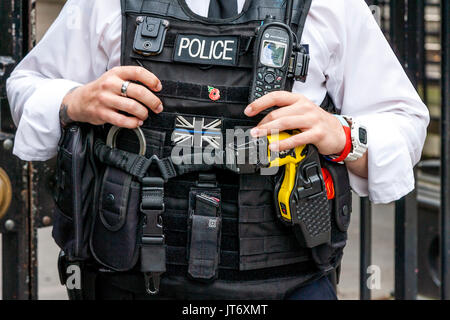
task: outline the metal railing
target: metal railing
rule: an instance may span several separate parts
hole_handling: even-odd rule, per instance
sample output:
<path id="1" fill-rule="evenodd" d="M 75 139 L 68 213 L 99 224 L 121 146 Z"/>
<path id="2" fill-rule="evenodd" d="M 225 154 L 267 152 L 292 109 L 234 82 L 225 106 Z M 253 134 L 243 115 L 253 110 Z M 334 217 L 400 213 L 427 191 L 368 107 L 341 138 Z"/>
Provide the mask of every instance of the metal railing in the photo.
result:
<path id="1" fill-rule="evenodd" d="M 440 87 L 441 97 L 441 119 L 437 116 L 432 117 L 432 121 L 441 123 L 441 209 L 440 213 L 441 277 L 441 299 L 450 299 L 450 276 L 449 272 L 450 246 L 450 208 L 448 194 L 450 187 L 450 134 L 449 59 L 449 20 L 450 2 L 445 0 L 391 0 L 373 1 L 367 0 L 368 5 L 377 5 L 381 14 L 380 24 L 398 57 L 412 82 L 420 92 L 425 103 L 430 105 L 429 86 Z M 418 220 L 416 191 L 396 202 L 395 209 L 395 287 L 394 294 L 396 299 L 417 299 L 417 266 L 418 254 L 417 250 Z M 367 269 L 371 263 L 371 207 L 367 199 L 361 199 L 361 213 L 360 292 L 360 299 L 370 299 L 370 291 L 365 284 Z M 437 125 L 431 124 L 431 130 Z"/>

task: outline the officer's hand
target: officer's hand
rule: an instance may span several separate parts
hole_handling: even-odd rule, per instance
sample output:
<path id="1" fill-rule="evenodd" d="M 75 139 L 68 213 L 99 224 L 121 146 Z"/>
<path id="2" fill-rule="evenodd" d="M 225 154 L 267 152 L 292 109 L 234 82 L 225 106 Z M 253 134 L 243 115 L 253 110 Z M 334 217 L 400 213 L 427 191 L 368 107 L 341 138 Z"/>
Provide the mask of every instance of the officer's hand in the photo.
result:
<path id="1" fill-rule="evenodd" d="M 290 138 L 271 144 L 270 148 L 275 151 L 281 151 L 291 149 L 297 146 L 308 144 L 314 144 L 318 149 L 321 154 L 328 155 L 341 153 L 345 146 L 346 138 L 343 128 L 338 119 L 310 101 L 305 96 L 284 91 L 279 92 L 273 92 L 266 95 L 250 104 L 245 111 L 246 116 L 252 117 L 269 108 L 277 106 L 280 109 L 276 109 L 263 118 L 256 128 L 252 129 L 251 134 L 256 137 L 264 136 L 272 132 L 298 129 L 302 132 Z"/>
<path id="2" fill-rule="evenodd" d="M 157 113 L 162 112 L 163 108 L 161 101 L 155 95 L 152 91 L 159 92 L 162 88 L 160 80 L 152 73 L 141 67 L 127 66 L 113 68 L 98 79 L 71 92 L 63 100 L 63 104 L 67 105 L 67 115 L 71 120 L 81 122 L 86 122 L 96 125 L 100 125 L 108 123 L 121 127 L 133 129 L 143 124 L 143 122 L 148 116 L 148 108 Z M 122 86 L 125 81 L 138 81 L 152 90 L 135 83 L 130 83 L 127 90 L 127 97 L 121 96 L 121 90 Z M 129 116 L 123 115 L 120 111 L 126 112 Z"/>

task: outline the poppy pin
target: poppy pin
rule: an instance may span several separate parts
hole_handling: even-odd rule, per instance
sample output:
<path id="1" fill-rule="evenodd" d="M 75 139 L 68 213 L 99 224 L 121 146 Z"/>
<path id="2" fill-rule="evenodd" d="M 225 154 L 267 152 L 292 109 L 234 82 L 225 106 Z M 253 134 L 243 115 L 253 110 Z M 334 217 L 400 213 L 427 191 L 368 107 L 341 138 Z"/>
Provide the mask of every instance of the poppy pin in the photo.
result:
<path id="1" fill-rule="evenodd" d="M 220 99 L 220 90 L 216 88 L 209 86 L 208 87 L 209 97 L 212 101 L 216 101 Z"/>

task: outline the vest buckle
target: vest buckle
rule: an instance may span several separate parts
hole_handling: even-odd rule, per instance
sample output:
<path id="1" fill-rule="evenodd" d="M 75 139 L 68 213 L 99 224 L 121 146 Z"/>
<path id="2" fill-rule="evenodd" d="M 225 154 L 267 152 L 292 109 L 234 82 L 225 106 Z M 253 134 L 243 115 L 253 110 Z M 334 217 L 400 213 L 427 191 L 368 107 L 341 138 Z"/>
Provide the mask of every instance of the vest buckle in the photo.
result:
<path id="1" fill-rule="evenodd" d="M 165 236 L 163 232 L 163 222 L 162 215 L 165 210 L 164 199 L 164 179 L 159 177 L 146 177 L 142 179 L 142 198 L 140 208 L 141 212 L 145 215 L 144 218 L 141 240 L 141 270 L 144 274 L 146 290 L 148 294 L 155 295 L 159 293 L 160 277 L 166 270 L 166 249 Z"/>

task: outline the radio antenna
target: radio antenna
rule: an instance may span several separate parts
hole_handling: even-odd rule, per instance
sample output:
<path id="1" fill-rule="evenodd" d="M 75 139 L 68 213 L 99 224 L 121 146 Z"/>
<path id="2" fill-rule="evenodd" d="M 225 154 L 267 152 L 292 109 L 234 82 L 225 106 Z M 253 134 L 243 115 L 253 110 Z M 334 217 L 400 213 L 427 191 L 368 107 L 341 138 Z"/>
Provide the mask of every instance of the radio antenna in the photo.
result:
<path id="1" fill-rule="evenodd" d="M 285 20 L 285 24 L 289 26 L 291 25 L 292 18 L 293 12 L 293 4 L 294 0 L 286 0 L 286 5 Z"/>

